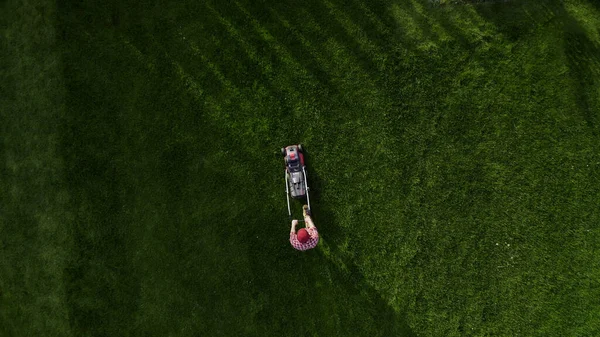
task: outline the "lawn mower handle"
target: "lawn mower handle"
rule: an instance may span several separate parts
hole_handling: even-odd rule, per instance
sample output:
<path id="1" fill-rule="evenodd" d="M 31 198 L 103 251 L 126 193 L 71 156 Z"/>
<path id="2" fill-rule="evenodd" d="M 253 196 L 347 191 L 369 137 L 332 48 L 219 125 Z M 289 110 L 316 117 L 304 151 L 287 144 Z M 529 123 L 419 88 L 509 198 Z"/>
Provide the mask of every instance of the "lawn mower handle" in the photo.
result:
<path id="1" fill-rule="evenodd" d="M 291 212 L 289 198 L 289 194 L 288 177 L 288 173 L 286 168 L 285 173 L 285 177 L 286 193 L 288 212 L 289 218 L 291 222 L 292 217 Z"/>
<path id="2" fill-rule="evenodd" d="M 309 188 L 307 182 L 307 174 L 305 168 L 305 166 L 302 167 L 302 168 L 304 175 L 304 179 L 306 194 L 306 196 L 308 207 L 309 212 L 311 209 L 309 194 Z"/>

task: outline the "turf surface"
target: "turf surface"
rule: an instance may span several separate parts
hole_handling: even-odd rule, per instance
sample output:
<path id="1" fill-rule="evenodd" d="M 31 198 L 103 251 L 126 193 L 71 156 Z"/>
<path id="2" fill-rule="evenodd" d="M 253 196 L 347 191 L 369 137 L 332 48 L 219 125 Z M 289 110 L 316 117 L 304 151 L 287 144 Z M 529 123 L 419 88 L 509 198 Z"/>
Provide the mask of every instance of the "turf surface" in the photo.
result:
<path id="1" fill-rule="evenodd" d="M 249 1 L 5 1 L 0 4 L 1 45 L 0 62 L 0 336 L 594 336 L 600 334 L 600 236 L 598 203 L 600 199 L 600 6 L 587 0 L 533 1 L 451 6 L 446 2 L 363 0 Z M 322 238 L 317 250 L 294 252 L 289 242 L 280 146 L 296 143 L 305 144 L 315 221 Z"/>

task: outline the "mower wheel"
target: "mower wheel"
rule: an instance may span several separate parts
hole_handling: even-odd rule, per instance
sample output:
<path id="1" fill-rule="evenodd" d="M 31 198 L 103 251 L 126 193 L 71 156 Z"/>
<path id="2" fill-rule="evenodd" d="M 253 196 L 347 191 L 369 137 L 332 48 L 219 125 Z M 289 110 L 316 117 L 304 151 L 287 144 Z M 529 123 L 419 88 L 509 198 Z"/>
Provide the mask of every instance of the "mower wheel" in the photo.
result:
<path id="1" fill-rule="evenodd" d="M 281 155 L 283 156 L 287 155 L 286 154 L 285 148 L 281 148 Z"/>
<path id="2" fill-rule="evenodd" d="M 302 144 L 298 144 L 298 148 L 300 152 L 303 152 L 303 149 Z"/>

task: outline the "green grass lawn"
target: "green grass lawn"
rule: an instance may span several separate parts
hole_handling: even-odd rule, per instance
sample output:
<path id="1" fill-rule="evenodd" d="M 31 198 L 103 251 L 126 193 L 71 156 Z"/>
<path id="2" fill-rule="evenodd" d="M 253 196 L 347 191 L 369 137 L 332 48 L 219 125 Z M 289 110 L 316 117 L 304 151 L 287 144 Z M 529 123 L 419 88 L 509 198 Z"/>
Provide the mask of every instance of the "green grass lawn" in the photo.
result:
<path id="1" fill-rule="evenodd" d="M 0 336 L 600 336 L 600 6 L 590 0 L 509 1 L 475 5 L 419 0 L 192 1 L 95 1 L 5 0 L 0 7 Z M 299 252 L 290 247 L 281 146 L 297 143 L 305 144 L 313 214 L 322 239 L 315 251 Z M 295 202 L 293 212 L 301 215 L 301 203 Z"/>

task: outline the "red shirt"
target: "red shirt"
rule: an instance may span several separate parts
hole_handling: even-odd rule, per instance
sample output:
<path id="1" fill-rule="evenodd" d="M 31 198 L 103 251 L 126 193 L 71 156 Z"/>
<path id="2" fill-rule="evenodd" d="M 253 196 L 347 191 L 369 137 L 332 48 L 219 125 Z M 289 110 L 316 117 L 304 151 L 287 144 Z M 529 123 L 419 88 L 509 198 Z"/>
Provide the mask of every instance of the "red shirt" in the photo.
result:
<path id="1" fill-rule="evenodd" d="M 303 251 L 313 248 L 318 244 L 319 238 L 318 232 L 316 227 L 312 227 L 306 229 L 310 237 L 308 241 L 302 244 L 297 238 L 296 232 L 290 232 L 290 242 L 294 248 L 298 250 Z"/>

